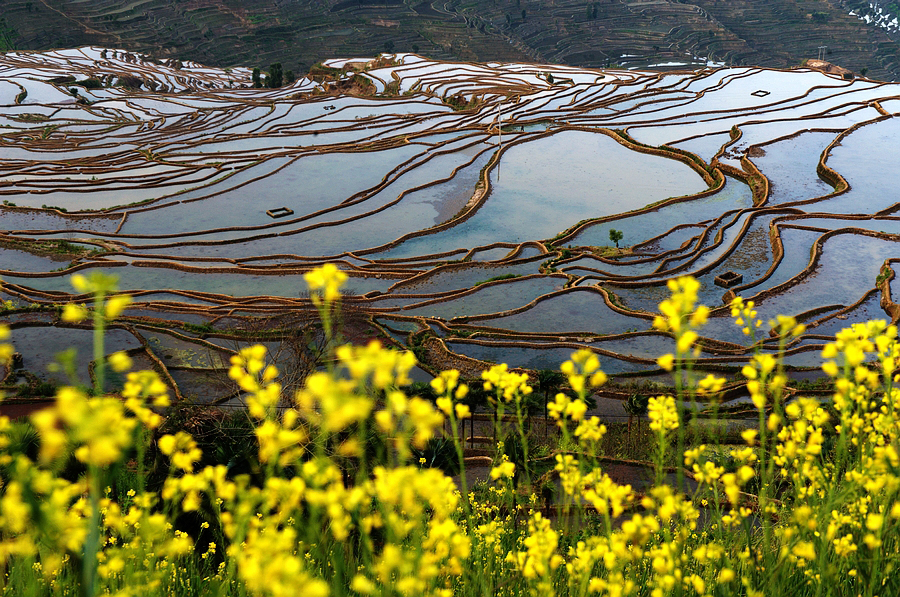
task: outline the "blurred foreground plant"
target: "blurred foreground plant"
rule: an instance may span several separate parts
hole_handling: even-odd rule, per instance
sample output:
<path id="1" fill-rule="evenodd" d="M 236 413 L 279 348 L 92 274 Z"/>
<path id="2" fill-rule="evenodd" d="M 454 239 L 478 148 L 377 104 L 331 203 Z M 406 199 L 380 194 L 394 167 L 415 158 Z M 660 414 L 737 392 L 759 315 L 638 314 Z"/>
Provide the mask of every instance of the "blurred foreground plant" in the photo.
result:
<path id="1" fill-rule="evenodd" d="M 259 465 L 255 474 L 238 474 L 224 462 L 209 464 L 194 437 L 182 430 L 162 434 L 169 389 L 154 371 L 129 372 L 120 395 L 103 395 L 105 365 L 127 372 L 131 364 L 127 354 L 104 355 L 103 330 L 130 303 L 106 277 L 75 278 L 76 290 L 91 295 L 91 306 L 66 306 L 62 314 L 68 322 L 92 318 L 95 334 L 93 391 L 69 386 L 58 390 L 55 405 L 18 424 L 0 417 L 0 589 L 9 595 L 558 595 L 748 595 L 895 595 L 900 593 L 900 390 L 894 388 L 900 356 L 896 328 L 881 322 L 853 325 L 825 346 L 823 370 L 835 383 L 832 401 L 792 395 L 781 359 L 787 343 L 804 332 L 790 317 L 772 321 L 778 352 L 765 351 L 761 343 L 743 371 L 748 397 L 758 412 L 758 427 L 743 430 L 739 445 L 705 445 L 689 441 L 685 407 L 714 399 L 725 383 L 721 377 L 694 375 L 694 361 L 702 349 L 700 331 L 711 311 L 696 304 L 698 283 L 690 278 L 675 279 L 654 326 L 674 336 L 675 352 L 658 360 L 674 377 L 675 392 L 649 398 L 650 427 L 656 438 L 655 483 L 640 490 L 615 482 L 602 450 L 608 428 L 588 412 L 587 398 L 607 381 L 596 353 L 581 349 L 560 367 L 570 391 L 558 393 L 547 407 L 560 432 L 547 458 L 533 458 L 523 404 L 531 391 L 530 378 L 501 364 L 484 372 L 481 382 L 491 397 L 497 439 L 522 444 L 522 459 L 510 458 L 499 449 L 490 467 L 490 481 L 469 490 L 458 423 L 474 414 L 464 401 L 470 389 L 455 371 L 443 371 L 431 383 L 435 402 L 408 392 L 414 356 L 378 345 L 336 346 L 332 324 L 345 274 L 327 265 L 307 275 L 331 351 L 328 369 L 310 375 L 296 396 L 285 396 L 263 346 L 249 346 L 233 356 L 228 374 L 244 393 Z M 429 442 L 448 433 L 462 472 L 456 480 L 415 458 Z M 753 340 L 761 325 L 751 303 L 733 304 L 735 321 Z M 28 425 L 38 433 L 39 447 L 32 453 L 20 443 Z M 0 358 L 7 359 L 13 349 L 2 343 Z"/>

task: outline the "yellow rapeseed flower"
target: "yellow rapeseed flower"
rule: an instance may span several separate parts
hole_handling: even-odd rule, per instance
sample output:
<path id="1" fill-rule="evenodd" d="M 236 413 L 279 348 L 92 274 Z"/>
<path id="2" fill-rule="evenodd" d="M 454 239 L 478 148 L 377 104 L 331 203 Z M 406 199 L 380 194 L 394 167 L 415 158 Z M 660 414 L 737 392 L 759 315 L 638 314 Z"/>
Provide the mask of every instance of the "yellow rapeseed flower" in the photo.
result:
<path id="1" fill-rule="evenodd" d="M 347 274 L 342 271 L 335 265 L 330 262 L 305 274 L 304 278 L 310 290 L 316 293 L 321 293 L 325 301 L 330 303 L 340 298 L 340 289 L 344 283 L 348 278 Z M 318 294 L 313 294 L 314 301 Z"/>
<path id="2" fill-rule="evenodd" d="M 499 478 L 512 478 L 515 473 L 515 464 L 509 461 L 507 456 L 504 454 L 500 463 L 490 471 L 490 476 L 492 480 L 496 480 Z"/>
<path id="3" fill-rule="evenodd" d="M 64 306 L 60 317 L 64 322 L 73 323 L 77 323 L 87 318 L 88 316 L 88 309 L 83 305 L 70 304 Z"/>
<path id="4" fill-rule="evenodd" d="M 648 416 L 650 420 L 650 428 L 656 432 L 674 430 L 679 427 L 679 416 L 674 397 L 670 395 L 666 396 L 651 397 L 648 402 Z"/>

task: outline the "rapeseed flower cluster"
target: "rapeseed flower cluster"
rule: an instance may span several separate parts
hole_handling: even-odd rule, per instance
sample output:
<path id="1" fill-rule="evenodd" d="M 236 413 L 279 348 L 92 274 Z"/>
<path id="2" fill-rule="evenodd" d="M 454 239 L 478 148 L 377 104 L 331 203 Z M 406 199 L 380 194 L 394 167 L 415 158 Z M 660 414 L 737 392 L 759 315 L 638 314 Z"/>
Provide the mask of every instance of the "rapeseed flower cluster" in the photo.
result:
<path id="1" fill-rule="evenodd" d="M 805 330 L 789 317 L 770 322 L 780 350 L 768 352 L 760 345 L 741 372 L 746 393 L 759 415 L 758 425 L 739 431 L 730 444 L 688 439 L 686 413 L 700 395 L 712 398 L 721 392 L 726 380 L 712 373 L 694 382 L 690 364 L 710 309 L 697 305 L 698 283 L 689 277 L 670 282 L 672 297 L 663 302 L 653 326 L 676 339 L 676 351 L 659 362 L 674 373 L 674 391 L 650 398 L 647 412 L 658 455 L 653 463 L 628 463 L 655 472 L 653 483 L 617 483 L 617 465 L 604 457 L 610 432 L 597 416 L 588 416 L 590 395 L 607 382 L 599 357 L 590 350 L 578 350 L 560 367 L 568 386 L 546 405 L 559 434 L 535 459 L 528 447 L 535 439 L 526 408 L 534 397 L 527 373 L 499 365 L 487 369 L 479 382 L 489 394 L 498 447 L 486 483 L 468 491 L 459 422 L 479 416 L 468 402 L 470 390 L 457 371 L 443 371 L 432 380 L 433 400 L 414 395 L 409 388 L 414 355 L 379 345 L 340 346 L 325 324 L 332 357 L 325 370 L 311 373 L 295 395 L 287 395 L 263 345 L 246 347 L 232 357 L 228 373 L 245 398 L 258 452 L 252 472 L 239 474 L 227 463 L 213 463 L 190 432 L 165 426 L 170 389 L 151 371 L 133 372 L 126 352 L 99 359 L 126 376 L 123 389 L 107 396 L 101 379 L 93 388 L 60 387 L 54 406 L 31 415 L 28 425 L 38 436 L 34 451 L 22 448 L 23 425 L 0 416 L 0 590 L 3 594 L 94 595 L 406 596 L 499 595 L 631 596 L 896 595 L 900 585 L 900 389 L 895 388 L 900 355 L 896 327 L 883 322 L 853 325 L 823 347 L 823 371 L 832 382 L 831 396 L 806 397 L 794 391 L 783 365 L 783 350 Z M 93 316 L 95 333 L 123 313 L 129 302 L 107 277 L 80 277 L 73 283 L 93 302 L 64 309 L 70 321 Z M 313 300 L 325 319 L 334 315 L 345 275 L 331 265 L 308 274 Z M 423 454 L 440 437 L 453 444 L 459 476 L 428 466 Z M 752 303 L 736 299 L 731 308 L 738 325 L 752 338 L 762 329 Z M 13 347 L 1 344 L 0 359 L 8 359 Z"/>
<path id="2" fill-rule="evenodd" d="M 697 330 L 705 324 L 710 312 L 708 307 L 697 304 L 700 283 L 692 277 L 682 277 L 668 281 L 667 285 L 672 294 L 670 298 L 661 302 L 659 306 L 661 313 L 653 319 L 653 328 L 672 334 L 676 344 L 676 354 L 667 354 L 660 357 L 656 362 L 665 370 L 670 371 L 694 349 L 699 337 Z"/>

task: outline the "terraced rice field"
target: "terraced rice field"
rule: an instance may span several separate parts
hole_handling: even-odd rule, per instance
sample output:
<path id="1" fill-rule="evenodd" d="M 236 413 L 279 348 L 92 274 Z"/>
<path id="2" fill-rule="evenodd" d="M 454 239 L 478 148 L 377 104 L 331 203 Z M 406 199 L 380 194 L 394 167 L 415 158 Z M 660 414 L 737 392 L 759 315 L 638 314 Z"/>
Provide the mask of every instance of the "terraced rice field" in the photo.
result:
<path id="1" fill-rule="evenodd" d="M 82 346 L 80 368 L 89 373 L 86 329 L 59 321 L 54 305 L 92 300 L 71 289 L 70 274 L 101 270 L 115 275 L 136 300 L 110 338 L 109 350 L 124 350 L 163 373 L 177 396 L 226 403 L 239 397 L 211 380 L 236 346 L 273 328 L 281 331 L 265 338 L 288 359 L 298 357 L 286 340 L 315 317 L 301 274 L 322 263 L 335 262 L 350 275 L 345 305 L 350 333 L 414 347 L 425 368 L 454 366 L 473 376 L 493 360 L 533 370 L 556 366 L 573 348 L 588 347 L 600 355 L 603 368 L 621 382 L 663 378 L 654 358 L 669 350 L 671 340 L 650 326 L 669 279 L 690 273 L 701 281 L 704 302 L 714 308 L 695 369 L 736 373 L 753 350 L 724 306 L 735 294 L 757 302 L 761 320 L 788 313 L 807 323 L 807 332 L 787 348 L 795 379 L 811 374 L 821 346 L 840 326 L 873 317 L 898 319 L 891 289 L 900 238 L 899 192 L 895 184 L 900 86 L 867 79 L 848 80 L 807 69 L 722 68 L 687 72 L 596 70 L 523 63 L 455 63 L 430 60 L 411 54 L 326 62 L 326 75 L 274 90 L 251 88 L 248 69 L 222 70 L 188 62 L 160 64 L 121 50 L 88 47 L 45 53 L 10 53 L 0 57 L 0 269 L 4 322 L 11 323 L 25 369 L 7 374 L 5 385 L 57 378 L 45 368 L 58 347 Z M 610 239 L 612 229 L 623 233 L 618 249 Z M 730 288 L 715 284 L 731 272 Z"/>

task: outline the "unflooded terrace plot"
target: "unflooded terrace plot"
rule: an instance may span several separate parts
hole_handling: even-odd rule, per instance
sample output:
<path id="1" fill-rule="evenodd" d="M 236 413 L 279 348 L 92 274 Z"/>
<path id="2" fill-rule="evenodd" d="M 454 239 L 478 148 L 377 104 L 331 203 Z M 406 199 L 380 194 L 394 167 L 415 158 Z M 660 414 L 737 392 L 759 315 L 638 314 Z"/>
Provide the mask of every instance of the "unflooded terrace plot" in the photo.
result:
<path id="1" fill-rule="evenodd" d="M 209 355 L 209 363 L 221 363 L 241 343 L 266 334 L 296 361 L 316 337 L 309 324 L 315 320 L 301 274 L 330 261 L 350 274 L 344 305 L 348 338 L 375 338 L 415 346 L 427 369 L 463 362 L 474 375 L 483 360 L 507 360 L 525 367 L 548 367 L 579 345 L 595 350 L 607 370 L 624 380 L 661 374 L 652 357 L 671 349 L 671 341 L 650 326 L 669 279 L 691 274 L 702 282 L 701 298 L 715 309 L 703 335 L 697 367 L 736 372 L 753 350 L 723 305 L 737 294 L 758 301 L 766 315 L 793 314 L 810 325 L 788 361 L 801 369 L 837 325 L 894 312 L 890 291 L 900 229 L 894 179 L 900 86 L 863 79 L 850 80 L 812 70 L 720 69 L 678 73 L 577 69 L 544 65 L 443 63 L 408 54 L 326 63 L 317 75 L 278 89 L 254 89 L 247 69 L 219 70 L 185 62 L 178 69 L 115 49 L 83 48 L 60 52 L 0 56 L 0 257 L 5 318 L 25 339 L 40 339 L 42 351 L 23 351 L 25 369 L 16 379 L 46 380 L 47 346 L 83 345 L 80 329 L 58 327 L 55 304 L 92 301 L 70 289 L 70 274 L 95 270 L 118 275 L 121 289 L 136 297 L 113 340 L 170 374 L 165 379 L 184 396 L 199 396 L 209 388 L 208 369 L 173 357 L 182 352 Z M 225 390 L 208 399 L 233 400 Z M 85 349 L 78 366 L 88 372 Z"/>

